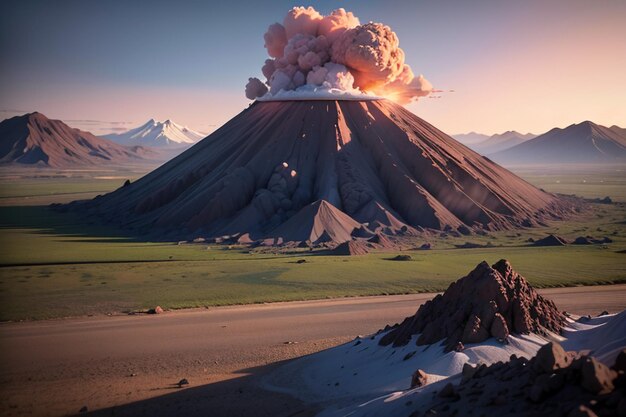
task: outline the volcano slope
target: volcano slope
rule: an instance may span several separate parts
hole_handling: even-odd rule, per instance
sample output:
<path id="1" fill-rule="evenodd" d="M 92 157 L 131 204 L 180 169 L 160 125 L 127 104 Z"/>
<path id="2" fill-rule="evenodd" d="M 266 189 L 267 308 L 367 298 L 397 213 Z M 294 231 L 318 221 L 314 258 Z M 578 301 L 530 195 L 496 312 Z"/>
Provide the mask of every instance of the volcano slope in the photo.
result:
<path id="1" fill-rule="evenodd" d="M 172 239 L 227 236 L 245 238 L 246 242 L 270 238 L 281 241 L 332 240 L 336 243 L 347 240 L 351 230 L 361 237 L 364 231 L 403 234 L 426 229 L 457 230 L 468 233 L 473 229 L 496 230 L 540 224 L 545 219 L 561 217 L 568 209 L 561 200 L 532 186 L 510 172 L 469 149 L 397 104 L 386 100 L 366 101 L 302 101 L 256 102 L 212 134 L 185 152 L 133 184 L 89 202 L 75 203 L 73 207 L 155 238 Z"/>

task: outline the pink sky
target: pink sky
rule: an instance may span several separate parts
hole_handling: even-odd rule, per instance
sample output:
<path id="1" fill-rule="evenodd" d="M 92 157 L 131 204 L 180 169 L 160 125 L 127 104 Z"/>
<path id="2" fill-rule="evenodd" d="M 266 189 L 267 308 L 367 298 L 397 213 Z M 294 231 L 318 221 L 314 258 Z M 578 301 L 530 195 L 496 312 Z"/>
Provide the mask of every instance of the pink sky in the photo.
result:
<path id="1" fill-rule="evenodd" d="M 259 69 L 265 57 L 263 33 L 269 24 L 281 19 L 286 10 L 284 3 L 269 3 L 244 16 L 229 8 L 197 6 L 204 9 L 175 8 L 170 2 L 148 8 L 122 3 L 102 7 L 97 13 L 80 2 L 69 2 L 65 10 L 42 1 L 40 6 L 21 9 L 17 1 L 13 15 L 2 18 L 2 36 L 13 41 L 2 45 L 3 70 L 0 76 L 0 118 L 37 110 L 53 118 L 65 120 L 78 127 L 92 126 L 95 134 L 102 134 L 114 125 L 81 124 L 79 120 L 130 122 L 127 126 L 138 125 L 150 118 L 170 119 L 202 132 L 211 132 L 250 104 L 243 94 L 248 76 L 261 76 Z M 626 2 L 614 0 L 595 2 L 576 0 L 494 2 L 485 0 L 476 2 L 393 2 L 394 7 L 350 2 L 344 5 L 364 21 L 377 20 L 390 25 L 397 32 L 408 62 L 417 74 L 422 73 L 436 88 L 456 90 L 437 99 L 425 98 L 407 108 L 449 134 L 476 131 L 489 134 L 510 130 L 538 133 L 586 120 L 610 126 L 616 124 L 626 128 Z M 177 35 L 171 36 L 155 23 L 165 16 Z M 317 8 L 327 13 L 338 5 L 323 0 Z M 104 30 L 114 24 L 116 31 Z M 63 25 L 64 19 L 74 23 Z"/>

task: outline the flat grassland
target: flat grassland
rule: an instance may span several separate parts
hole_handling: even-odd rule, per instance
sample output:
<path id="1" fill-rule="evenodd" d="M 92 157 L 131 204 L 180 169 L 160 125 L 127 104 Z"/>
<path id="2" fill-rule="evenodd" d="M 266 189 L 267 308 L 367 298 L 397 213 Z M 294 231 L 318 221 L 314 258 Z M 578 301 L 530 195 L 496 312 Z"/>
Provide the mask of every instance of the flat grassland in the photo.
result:
<path id="1" fill-rule="evenodd" d="M 119 169 L 114 167 L 107 170 L 102 169 L 62 170 L 42 168 L 6 167 L 0 167 L 0 206 L 47 205 L 53 203 L 66 203 L 76 200 L 93 198 L 97 195 L 109 192 L 121 186 L 128 179 L 133 181 L 142 176 L 149 170 L 156 168 L 156 165 L 140 165 L 124 167 Z"/>
<path id="2" fill-rule="evenodd" d="M 170 309 L 221 305 L 368 295 L 395 294 L 441 291 L 484 259 L 492 263 L 504 257 L 536 287 L 549 287 L 621 283 L 626 282 L 626 204 L 594 204 L 588 212 L 564 222 L 554 222 L 547 227 L 498 233 L 483 237 L 477 236 L 447 237 L 433 236 L 423 239 L 433 245 L 432 251 L 408 250 L 401 253 L 411 255 L 412 261 L 400 262 L 389 259 L 401 252 L 376 253 L 355 257 L 326 256 L 306 251 L 290 255 L 256 252 L 240 246 L 141 242 L 121 232 L 85 223 L 71 214 L 50 211 L 44 204 L 91 197 L 118 188 L 126 178 L 133 180 L 142 174 L 136 171 L 119 173 L 58 173 L 46 177 L 39 170 L 36 175 L 0 174 L 0 320 L 29 320 L 82 315 L 113 314 L 159 306 Z M 594 198 L 608 195 L 615 201 L 626 201 L 626 177 L 620 167 L 576 169 L 554 172 L 525 168 L 514 171 L 545 190 Z M 571 245 L 560 247 L 531 247 L 526 239 L 545 237 L 550 232 L 572 239 L 578 236 L 610 237 L 613 242 L 605 245 Z M 467 242 L 483 246 L 470 249 L 456 248 Z"/>
<path id="3" fill-rule="evenodd" d="M 626 202 L 626 166 L 622 165 L 561 164 L 550 166 L 534 166 L 530 165 L 512 166 L 505 167 L 532 184 L 547 191 L 565 194 L 572 194 L 588 198 L 602 198 L 609 196 L 613 201 Z"/>

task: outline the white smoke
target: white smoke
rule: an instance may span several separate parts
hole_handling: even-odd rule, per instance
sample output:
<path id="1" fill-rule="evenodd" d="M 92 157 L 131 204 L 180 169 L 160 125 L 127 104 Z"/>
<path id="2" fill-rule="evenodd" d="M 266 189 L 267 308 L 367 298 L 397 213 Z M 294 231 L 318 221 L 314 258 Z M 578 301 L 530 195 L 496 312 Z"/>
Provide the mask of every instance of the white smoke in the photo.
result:
<path id="1" fill-rule="evenodd" d="M 330 98 L 339 96 L 344 99 L 370 99 L 384 96 L 405 104 L 432 92 L 432 85 L 421 75 L 415 77 L 410 67 L 404 62 L 405 58 L 397 36 L 388 26 L 378 23 L 368 23 L 362 26 L 357 17 L 343 9 L 338 9 L 324 17 L 313 8 L 295 7 L 287 13 L 283 23 L 271 24 L 264 36 L 266 48 L 271 59 L 267 59 L 261 70 L 266 79 L 265 84 L 257 78 L 250 78 L 246 88 L 246 97 L 266 101 L 277 99 L 313 99 L 323 97 Z"/>

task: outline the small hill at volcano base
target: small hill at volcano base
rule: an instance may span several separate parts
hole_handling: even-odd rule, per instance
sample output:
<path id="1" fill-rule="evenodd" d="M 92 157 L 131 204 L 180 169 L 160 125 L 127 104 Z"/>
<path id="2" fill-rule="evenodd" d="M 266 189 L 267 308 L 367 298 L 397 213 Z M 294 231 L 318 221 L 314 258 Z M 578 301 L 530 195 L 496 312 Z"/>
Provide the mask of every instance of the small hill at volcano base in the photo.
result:
<path id="1" fill-rule="evenodd" d="M 360 224 L 327 202 L 325 201 L 317 201 L 301 210 L 295 215 L 270 233 L 276 237 L 281 237 L 286 241 L 309 241 L 313 243 L 318 243 L 327 241 L 340 242 L 344 242 L 351 239 L 353 231 L 361 226 Z"/>
<path id="2" fill-rule="evenodd" d="M 426 229 L 449 230 L 462 228 L 495 230 L 530 226 L 564 215 L 567 211 L 561 200 L 532 186 L 510 172 L 467 148 L 397 104 L 386 100 L 366 101 L 302 101 L 256 102 L 215 132 L 175 158 L 131 185 L 93 201 L 73 205 L 103 219 L 159 236 L 182 238 L 249 234 L 252 241 L 271 236 L 285 240 L 318 240 L 324 233 L 337 243 L 348 240 L 354 228 L 365 237 L 370 231 L 389 234 L 410 233 Z"/>

